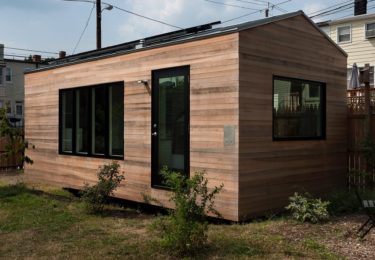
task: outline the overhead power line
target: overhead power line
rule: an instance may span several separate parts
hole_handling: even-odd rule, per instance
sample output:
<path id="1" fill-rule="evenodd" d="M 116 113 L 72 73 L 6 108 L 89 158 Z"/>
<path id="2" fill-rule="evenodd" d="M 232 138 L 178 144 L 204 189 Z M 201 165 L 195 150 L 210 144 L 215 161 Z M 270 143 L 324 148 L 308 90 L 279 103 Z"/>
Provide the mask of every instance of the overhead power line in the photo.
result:
<path id="1" fill-rule="evenodd" d="M 221 24 L 227 23 L 232 21 L 246 17 L 259 12 L 262 13 L 260 12 L 264 12 L 269 9 L 268 8 L 264 8 L 264 9 L 259 10 L 245 14 L 234 18 L 232 18 L 228 20 L 223 21 Z M 293 0 L 287 0 L 276 4 L 272 6 L 269 7 L 274 8 L 275 8 L 275 7 L 286 3 L 291 1 Z"/>
<path id="2" fill-rule="evenodd" d="M 114 5 L 112 5 L 113 7 L 114 8 L 130 14 L 146 19 L 152 21 L 165 25 L 179 29 L 184 29 L 184 28 L 167 23 L 156 19 L 152 18 L 136 13 L 132 11 L 127 10 Z M 108 3 L 103 2 L 103 3 L 108 4 Z"/>
<path id="3" fill-rule="evenodd" d="M 350 3 L 348 4 L 347 4 L 337 7 L 333 9 L 329 10 L 316 14 L 312 16 L 310 16 L 310 18 L 314 18 L 328 15 L 336 13 L 340 11 L 342 11 L 352 8 L 354 5 L 354 3 Z"/>
<path id="4" fill-rule="evenodd" d="M 179 29 L 183 29 L 183 28 L 166 22 L 142 15 L 138 13 L 128 10 L 112 4 L 105 2 L 102 1 L 102 3 L 107 5 L 111 6 L 116 9 L 127 13 L 132 15 L 140 17 L 151 21 L 159 23 L 165 25 L 175 28 Z M 95 1 L 91 0 L 62 0 L 62 1 L 81 2 L 86 2 L 95 4 Z"/>
<path id="5" fill-rule="evenodd" d="M 5 49 L 8 49 L 17 50 L 30 52 L 39 53 L 54 54 L 59 54 L 56 52 L 43 51 L 35 50 L 20 48 L 12 47 L 4 46 Z"/>
<path id="6" fill-rule="evenodd" d="M 243 3 L 252 4 L 254 5 L 267 6 L 268 4 L 269 3 L 273 4 L 271 2 L 261 1 L 254 1 L 238 0 L 233 0 L 235 1 Z"/>
<path id="7" fill-rule="evenodd" d="M 73 50 L 72 54 L 74 54 L 84 34 L 89 24 L 93 11 L 95 7 L 95 4 L 93 4 L 92 8 L 88 17 L 86 23 L 82 32 Z"/>
<path id="8" fill-rule="evenodd" d="M 350 1 L 352 3 L 344 4 L 348 2 L 349 1 L 344 1 L 338 7 L 338 4 L 337 4 L 326 9 L 324 10 L 327 10 L 313 15 L 309 14 L 310 18 L 312 19 L 318 17 L 322 17 L 331 15 L 339 13 L 344 12 L 353 8 L 354 6 L 354 2 Z M 373 0 L 368 0 L 368 3 L 375 1 Z"/>
<path id="9" fill-rule="evenodd" d="M 219 2 L 211 0 L 204 0 L 204 1 L 212 3 L 219 5 L 223 5 L 226 6 L 239 8 L 243 9 L 252 10 L 260 11 L 260 9 L 251 8 L 247 7 L 241 6 L 230 4 L 225 3 L 221 2 Z"/>
<path id="10" fill-rule="evenodd" d="M 317 13 L 323 12 L 330 9 L 331 8 L 338 6 L 345 3 L 352 2 L 354 1 L 352 0 L 345 0 L 347 1 L 340 2 L 328 7 L 312 12 L 306 15 L 310 16 L 313 15 Z"/>

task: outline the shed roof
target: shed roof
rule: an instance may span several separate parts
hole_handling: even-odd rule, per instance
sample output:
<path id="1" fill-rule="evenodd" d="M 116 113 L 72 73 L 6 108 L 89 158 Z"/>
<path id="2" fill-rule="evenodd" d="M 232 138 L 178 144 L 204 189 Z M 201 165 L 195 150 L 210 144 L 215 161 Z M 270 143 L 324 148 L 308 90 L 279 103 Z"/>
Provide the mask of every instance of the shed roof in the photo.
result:
<path id="1" fill-rule="evenodd" d="M 313 26 L 344 55 L 347 56 L 346 52 L 342 49 L 315 24 L 309 17 L 305 15 L 303 11 L 298 11 L 281 15 L 238 24 L 224 27 L 213 28 L 214 25 L 220 24 L 220 22 L 216 22 L 197 26 L 184 29 L 154 36 L 138 40 L 107 47 L 98 50 L 94 50 L 68 56 L 64 58 L 54 60 L 50 62 L 49 66 L 26 72 L 31 73 L 84 62 L 135 52 L 177 44 L 227 34 L 234 33 L 283 20 L 301 15 L 307 19 Z"/>

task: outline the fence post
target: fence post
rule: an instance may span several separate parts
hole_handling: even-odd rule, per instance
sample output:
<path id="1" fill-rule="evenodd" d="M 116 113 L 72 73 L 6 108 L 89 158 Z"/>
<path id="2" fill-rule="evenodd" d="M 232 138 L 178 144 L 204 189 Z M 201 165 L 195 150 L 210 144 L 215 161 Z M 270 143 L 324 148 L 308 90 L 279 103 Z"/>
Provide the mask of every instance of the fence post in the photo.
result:
<path id="1" fill-rule="evenodd" d="M 370 87 L 370 74 L 369 72 L 370 68 L 369 64 L 365 64 L 365 65 L 362 75 L 361 74 L 362 81 L 365 85 L 365 104 L 366 122 L 365 137 L 369 139 L 370 137 L 371 139 L 371 113 L 372 115 L 371 106 Z"/>

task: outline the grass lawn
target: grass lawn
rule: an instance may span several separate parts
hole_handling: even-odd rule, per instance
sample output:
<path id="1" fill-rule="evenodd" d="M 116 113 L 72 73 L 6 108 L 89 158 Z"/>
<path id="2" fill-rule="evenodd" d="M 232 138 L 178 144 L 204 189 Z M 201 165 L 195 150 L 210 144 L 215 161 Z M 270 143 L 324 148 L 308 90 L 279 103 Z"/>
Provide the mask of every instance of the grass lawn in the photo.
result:
<path id="1" fill-rule="evenodd" d="M 138 210 L 109 206 L 104 216 L 87 215 L 80 201 L 67 192 L 57 188 L 49 187 L 43 187 L 41 192 L 22 185 L 10 185 L 2 183 L 0 187 L 0 259 L 30 258 L 40 258 L 107 259 L 115 258 L 144 259 L 150 258 L 163 259 L 174 259 L 168 252 L 162 250 L 158 244 L 158 238 L 149 229 L 150 224 L 159 216 L 149 213 L 143 213 Z M 250 258 L 261 259 L 341 259 L 346 257 L 351 259 L 364 257 L 375 258 L 374 250 L 375 246 L 374 234 L 369 235 L 368 240 L 361 241 L 356 238 L 353 232 L 362 220 L 364 216 L 346 216 L 332 221 L 323 225 L 300 224 L 283 218 L 242 224 L 210 224 L 208 237 L 209 242 L 204 254 L 197 257 L 204 259 L 246 259 Z"/>

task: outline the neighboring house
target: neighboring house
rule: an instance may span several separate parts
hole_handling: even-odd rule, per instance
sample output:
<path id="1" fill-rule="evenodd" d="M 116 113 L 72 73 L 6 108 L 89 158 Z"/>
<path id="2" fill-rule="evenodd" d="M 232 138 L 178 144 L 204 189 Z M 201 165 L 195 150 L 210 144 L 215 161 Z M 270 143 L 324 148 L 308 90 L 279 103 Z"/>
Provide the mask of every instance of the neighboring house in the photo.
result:
<path id="1" fill-rule="evenodd" d="M 370 83 L 371 87 L 374 87 L 374 77 L 375 55 L 375 13 L 367 14 L 367 0 L 359 0 L 355 1 L 354 16 L 346 18 L 316 23 L 324 32 L 348 54 L 347 83 L 349 83 L 352 67 L 355 62 L 359 68 L 363 68 L 366 63 L 370 63 Z"/>
<path id="2" fill-rule="evenodd" d="M 33 70 L 40 67 L 41 61 L 37 58 L 40 56 L 36 55 L 34 57 L 34 61 L 29 61 L 14 59 L 2 59 L 3 63 L 2 62 L 3 66 L 0 65 L 0 107 L 6 106 L 8 110 L 8 118 L 11 125 L 17 127 L 22 127 L 24 122 L 23 123 L 24 113 L 24 73 L 27 71 Z M 0 45 L 0 54 L 3 53 L 3 45 Z"/>
<path id="3" fill-rule="evenodd" d="M 125 181 L 116 192 L 115 196 L 134 201 L 145 202 L 145 196 L 151 196 L 170 208 L 169 192 L 160 173 L 164 165 L 189 177 L 197 171 L 206 171 L 210 187 L 225 184 L 216 201 L 216 207 L 226 220 L 243 220 L 283 208 L 294 191 L 307 191 L 317 194 L 323 194 L 344 186 L 347 172 L 347 138 L 346 77 L 345 72 L 347 61 L 346 53 L 331 40 L 301 11 L 223 28 L 212 28 L 212 24 L 204 25 L 66 57 L 53 62 L 51 66 L 26 73 L 25 100 L 25 138 L 36 147 L 26 151 L 35 164 L 25 166 L 25 174 L 35 181 L 54 183 L 66 187 L 81 189 L 85 183 L 95 183 L 97 167 L 116 159 L 125 173 Z"/>

